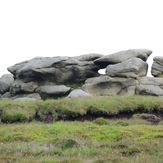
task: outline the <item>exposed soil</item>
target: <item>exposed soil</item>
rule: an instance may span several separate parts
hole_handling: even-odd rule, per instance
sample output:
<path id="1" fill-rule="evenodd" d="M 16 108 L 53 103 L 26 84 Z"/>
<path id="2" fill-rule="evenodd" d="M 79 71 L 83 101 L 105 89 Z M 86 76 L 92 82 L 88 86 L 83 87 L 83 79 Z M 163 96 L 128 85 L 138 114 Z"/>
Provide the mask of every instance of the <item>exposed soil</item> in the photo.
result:
<path id="1" fill-rule="evenodd" d="M 82 121 L 80 122 L 88 121 L 92 121 L 100 117 L 102 117 L 106 119 L 130 119 L 134 114 L 138 114 L 140 112 L 128 113 L 124 113 L 126 112 L 115 115 L 96 115 L 88 113 L 84 115 L 80 115 L 75 117 L 71 117 L 70 115 L 70 117 L 65 119 L 65 118 L 60 117 L 59 116 L 57 120 L 55 120 L 56 121 L 64 120 L 65 121 Z M 163 121 L 163 113 L 159 113 L 159 114 L 155 112 L 151 113 L 150 112 L 149 116 L 144 116 L 144 117 L 142 116 L 141 118 L 146 120 L 152 123 L 153 124 L 157 125 L 162 119 Z M 44 119 L 41 119 L 39 115 L 36 113 L 35 119 L 36 121 L 40 121 L 46 123 L 50 123 L 54 122 L 54 117 L 53 116 L 50 112 L 48 115 L 44 115 Z"/>

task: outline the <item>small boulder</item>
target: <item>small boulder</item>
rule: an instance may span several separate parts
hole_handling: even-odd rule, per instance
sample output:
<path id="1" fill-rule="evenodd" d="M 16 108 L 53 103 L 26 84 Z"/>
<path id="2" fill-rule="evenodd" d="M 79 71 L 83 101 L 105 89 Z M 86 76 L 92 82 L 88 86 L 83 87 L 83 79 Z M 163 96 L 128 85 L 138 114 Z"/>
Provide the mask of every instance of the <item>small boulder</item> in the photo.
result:
<path id="1" fill-rule="evenodd" d="M 68 98 L 77 98 L 88 97 L 92 97 L 92 95 L 80 89 L 75 89 L 77 90 L 73 90 L 67 97 Z"/>
<path id="2" fill-rule="evenodd" d="M 117 64 L 113 65 L 111 65 L 107 66 L 106 70 L 106 74 L 113 77 L 119 77 L 136 78 L 140 76 L 146 76 L 147 72 L 148 64 L 142 60 L 138 58 L 131 58 L 127 60 Z"/>
<path id="3" fill-rule="evenodd" d="M 146 61 L 148 57 L 152 54 L 152 51 L 151 50 L 143 49 L 129 49 L 131 50 L 123 51 L 122 51 L 108 55 L 102 56 L 102 57 L 95 60 L 94 63 L 101 66 L 101 68 L 105 68 L 109 65 L 111 64 L 115 64 L 120 63 L 134 57 L 142 59 L 144 61 Z"/>
<path id="4" fill-rule="evenodd" d="M 36 92 L 42 95 L 46 95 L 52 97 L 58 97 L 66 95 L 70 90 L 72 88 L 68 87 L 67 87 L 64 85 L 55 86 L 51 85 L 44 85 L 46 86 L 41 86 L 37 88 L 35 92 Z"/>
<path id="5" fill-rule="evenodd" d="M 3 75 L 0 79 L 0 93 L 3 94 L 8 91 L 10 87 L 14 81 L 13 75 L 11 74 L 7 74 Z"/>
<path id="6" fill-rule="evenodd" d="M 14 100 L 12 101 L 36 101 L 36 99 L 34 98 L 23 97 L 21 98 L 17 98 Z"/>

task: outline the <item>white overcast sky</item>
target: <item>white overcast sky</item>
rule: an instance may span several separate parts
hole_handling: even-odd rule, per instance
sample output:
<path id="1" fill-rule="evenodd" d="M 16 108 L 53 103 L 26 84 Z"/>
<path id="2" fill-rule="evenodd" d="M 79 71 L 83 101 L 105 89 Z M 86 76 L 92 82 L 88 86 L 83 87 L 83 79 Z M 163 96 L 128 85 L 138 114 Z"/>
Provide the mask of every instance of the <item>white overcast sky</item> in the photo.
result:
<path id="1" fill-rule="evenodd" d="M 0 76 L 5 73 L 7 73 L 7 67 L 22 61 L 31 59 L 37 56 L 47 57 L 60 56 L 74 56 L 91 53 L 109 54 L 123 50 L 142 48 L 153 50 L 153 53 L 149 59 L 151 64 L 153 56 L 163 56 L 163 0 L 0 0 Z"/>

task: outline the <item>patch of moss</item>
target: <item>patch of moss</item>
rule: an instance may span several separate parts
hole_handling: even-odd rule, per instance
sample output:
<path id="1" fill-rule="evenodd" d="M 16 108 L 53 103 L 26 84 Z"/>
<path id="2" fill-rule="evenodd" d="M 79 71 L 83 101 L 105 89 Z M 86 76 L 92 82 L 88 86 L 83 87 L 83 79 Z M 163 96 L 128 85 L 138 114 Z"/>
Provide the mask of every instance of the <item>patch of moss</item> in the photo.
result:
<path id="1" fill-rule="evenodd" d="M 107 120 L 102 117 L 96 119 L 92 122 L 99 125 L 108 125 L 108 124 Z"/>

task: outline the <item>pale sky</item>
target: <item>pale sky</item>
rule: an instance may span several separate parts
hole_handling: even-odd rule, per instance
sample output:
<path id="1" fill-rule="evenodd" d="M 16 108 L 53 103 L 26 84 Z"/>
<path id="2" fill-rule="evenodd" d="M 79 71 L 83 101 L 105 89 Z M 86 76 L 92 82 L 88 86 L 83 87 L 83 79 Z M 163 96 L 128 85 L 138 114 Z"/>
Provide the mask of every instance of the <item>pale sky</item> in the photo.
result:
<path id="1" fill-rule="evenodd" d="M 62 56 L 74 56 L 92 53 L 109 54 L 123 50 L 142 48 L 154 51 L 148 61 L 151 65 L 153 56 L 163 56 L 163 17 L 162 0 L 0 0 L 0 76 L 8 72 L 6 67 L 8 67 L 22 61 L 31 59 L 37 56 L 47 57 Z"/>

